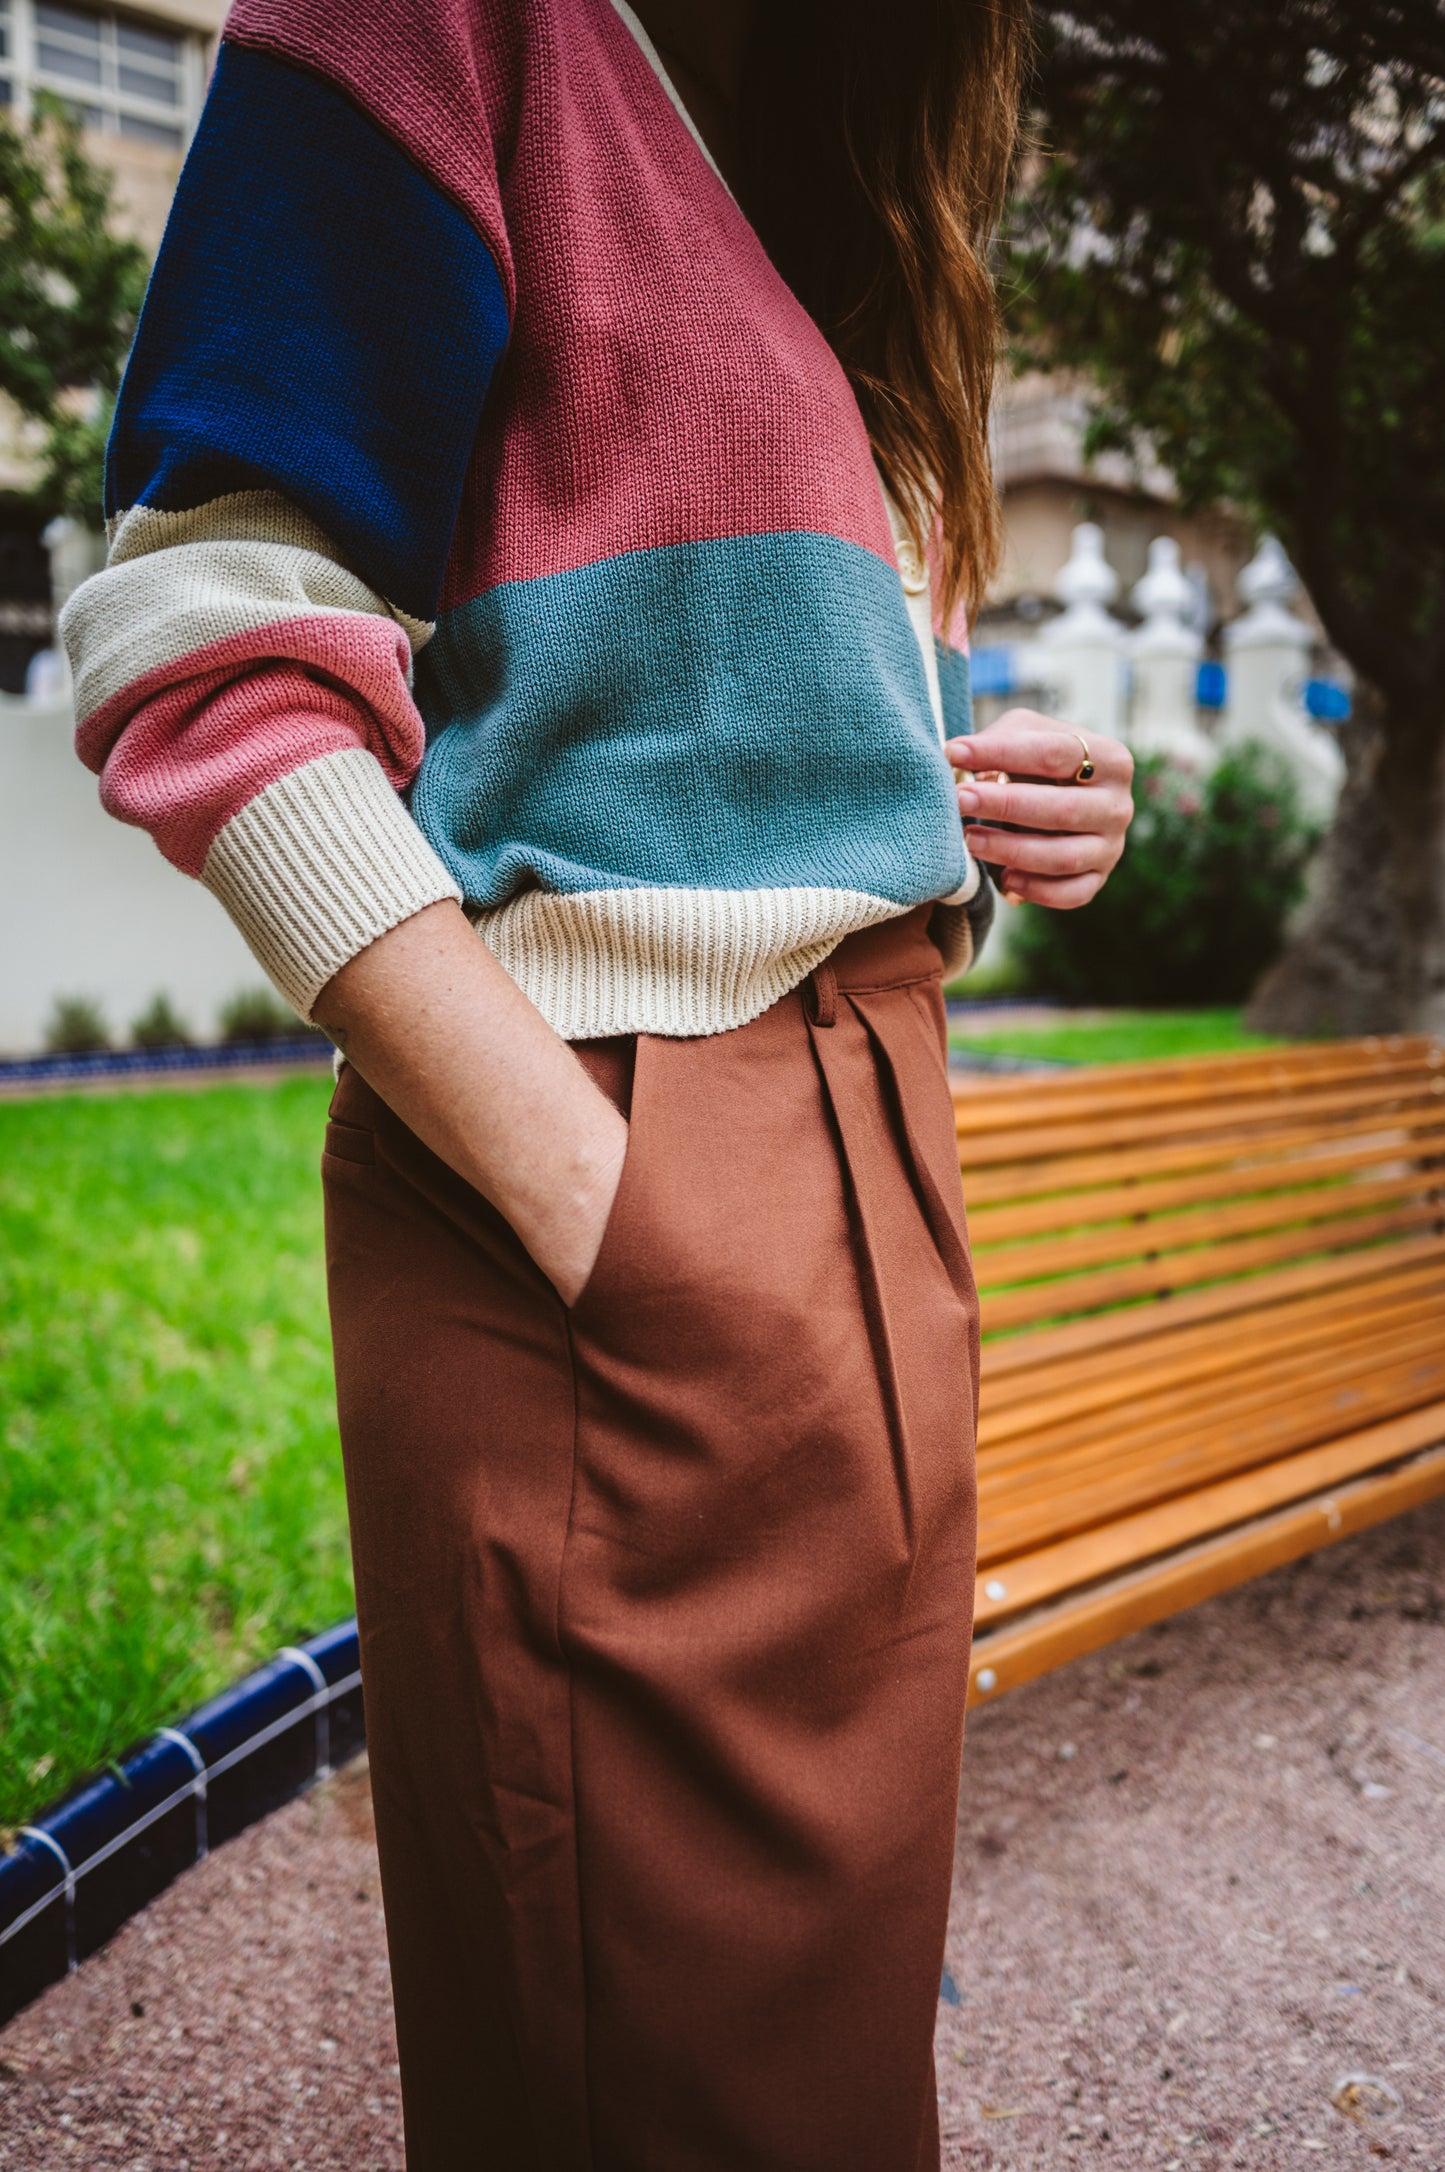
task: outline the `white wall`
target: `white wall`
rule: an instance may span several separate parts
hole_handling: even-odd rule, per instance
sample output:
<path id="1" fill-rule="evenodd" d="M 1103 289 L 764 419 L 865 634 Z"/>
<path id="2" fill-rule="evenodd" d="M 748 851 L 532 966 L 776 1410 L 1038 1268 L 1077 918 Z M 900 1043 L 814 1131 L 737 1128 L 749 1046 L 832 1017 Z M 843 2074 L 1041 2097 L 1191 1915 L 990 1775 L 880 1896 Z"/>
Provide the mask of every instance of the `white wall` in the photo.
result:
<path id="1" fill-rule="evenodd" d="M 88 996 L 100 1002 L 117 1042 L 158 991 L 167 994 L 194 1031 L 211 1033 L 219 1005 L 238 990 L 265 985 L 265 977 L 219 905 L 200 885 L 172 869 L 145 834 L 114 821 L 99 807 L 97 779 L 79 763 L 72 746 L 73 720 L 69 705 L 31 704 L 0 697 L 0 1054 L 27 1054 L 41 1049 L 46 1021 L 58 996 Z"/>

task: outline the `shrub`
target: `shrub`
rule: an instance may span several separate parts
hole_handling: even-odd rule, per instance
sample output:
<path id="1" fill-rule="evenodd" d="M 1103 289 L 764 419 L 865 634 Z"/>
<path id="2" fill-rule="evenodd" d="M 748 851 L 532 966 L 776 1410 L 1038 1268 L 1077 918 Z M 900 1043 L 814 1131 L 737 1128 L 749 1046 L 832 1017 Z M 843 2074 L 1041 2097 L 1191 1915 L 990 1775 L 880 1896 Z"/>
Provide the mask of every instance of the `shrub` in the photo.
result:
<path id="1" fill-rule="evenodd" d="M 83 997 L 62 997 L 57 999 L 45 1030 L 45 1047 L 49 1053 L 67 1055 L 88 1053 L 107 1049 L 112 1044 L 101 1007 L 95 1000 Z"/>
<path id="2" fill-rule="evenodd" d="M 1077 912 L 1022 908 L 1014 948 L 1032 991 L 1066 1000 L 1147 1007 L 1225 1006 L 1241 1003 L 1280 948 L 1288 915 L 1300 899 L 1318 834 L 1302 817 L 1293 780 L 1284 765 L 1262 747 L 1250 746 L 1228 753 L 1205 783 L 1179 776 L 1158 756 L 1139 763 L 1134 789 L 1138 809 L 1122 861 L 1099 896 Z"/>
<path id="3" fill-rule="evenodd" d="M 311 1031 L 270 988 L 259 987 L 237 993 L 223 1007 L 220 1013 L 220 1038 L 227 1043 L 261 1042 L 299 1037 Z"/>
<path id="4" fill-rule="evenodd" d="M 151 1050 L 191 1045 L 192 1036 L 165 994 L 157 994 L 149 1006 L 133 1022 L 130 1028 L 131 1043 L 138 1049 Z"/>

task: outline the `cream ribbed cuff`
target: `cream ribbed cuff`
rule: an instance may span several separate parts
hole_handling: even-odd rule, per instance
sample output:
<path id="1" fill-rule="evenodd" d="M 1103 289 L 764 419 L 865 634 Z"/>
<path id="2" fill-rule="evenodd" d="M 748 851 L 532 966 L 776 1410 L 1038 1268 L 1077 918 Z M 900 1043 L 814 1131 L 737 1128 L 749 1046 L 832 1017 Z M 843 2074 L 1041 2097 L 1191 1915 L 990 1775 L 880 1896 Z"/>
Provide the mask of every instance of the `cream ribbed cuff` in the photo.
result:
<path id="1" fill-rule="evenodd" d="M 410 816 L 374 755 L 361 747 L 322 756 L 266 788 L 223 827 L 211 846 L 200 878 L 226 908 L 265 971 L 292 1007 L 308 1018 L 318 995 L 340 967 L 393 927 L 440 899 L 460 900 L 461 892 Z"/>

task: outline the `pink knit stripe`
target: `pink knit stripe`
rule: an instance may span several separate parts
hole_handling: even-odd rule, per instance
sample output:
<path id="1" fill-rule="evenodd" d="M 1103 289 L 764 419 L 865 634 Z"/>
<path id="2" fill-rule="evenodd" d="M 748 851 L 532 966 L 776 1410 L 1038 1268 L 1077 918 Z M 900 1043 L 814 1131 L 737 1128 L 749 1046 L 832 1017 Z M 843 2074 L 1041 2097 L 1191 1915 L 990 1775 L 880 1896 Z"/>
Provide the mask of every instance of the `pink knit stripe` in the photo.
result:
<path id="1" fill-rule="evenodd" d="M 485 410 L 441 604 L 445 610 L 502 583 L 569 571 L 637 549 L 784 533 L 816 533 L 861 546 L 894 565 L 894 543 L 862 416 L 845 372 L 688 131 L 610 0 L 585 6 L 588 66 L 558 65 L 544 126 L 520 127 L 503 206 L 520 228 L 536 229 L 541 210 L 563 272 L 529 288 L 517 315 L 507 367 L 510 395 Z M 531 42 L 556 44 L 560 62 L 579 43 L 576 13 L 562 0 L 528 0 Z M 608 200 L 621 195 L 627 211 L 620 219 Z"/>
<path id="2" fill-rule="evenodd" d="M 424 727 L 407 685 L 409 646 L 403 632 L 387 619 L 340 613 L 314 615 L 228 637 L 136 680 L 87 718 L 76 734 L 80 757 L 101 776 L 101 801 L 110 813 L 150 832 L 167 858 L 188 874 L 199 875 L 218 830 L 269 785 L 324 755 L 361 745 L 376 756 L 399 791 L 414 777 L 425 747 Z"/>
<path id="3" fill-rule="evenodd" d="M 893 565 L 893 541 L 862 418 L 845 373 L 679 117 L 611 0 L 392 0 L 383 8 L 357 10 L 353 0 L 235 0 L 225 35 L 312 69 L 345 91 L 472 220 L 492 250 L 512 301 L 512 252 L 523 262 L 545 243 L 547 272 L 518 296 L 505 378 L 485 411 L 452 549 L 441 608 L 453 608 L 500 584 L 578 569 L 633 550 L 779 533 L 815 533 L 860 545 Z"/>

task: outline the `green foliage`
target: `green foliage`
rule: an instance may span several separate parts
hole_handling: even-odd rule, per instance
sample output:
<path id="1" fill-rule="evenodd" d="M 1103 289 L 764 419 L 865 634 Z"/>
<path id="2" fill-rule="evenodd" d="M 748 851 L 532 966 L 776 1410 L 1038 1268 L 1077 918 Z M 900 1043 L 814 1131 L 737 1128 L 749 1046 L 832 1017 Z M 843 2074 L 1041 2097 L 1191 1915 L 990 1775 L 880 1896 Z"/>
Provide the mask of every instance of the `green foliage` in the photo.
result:
<path id="1" fill-rule="evenodd" d="M 114 410 L 114 395 L 100 396 L 91 412 L 73 413 L 60 408 L 53 417 L 46 439 L 43 476 L 35 494 L 48 513 L 70 516 L 92 531 L 102 528 L 106 451 Z"/>
<path id="2" fill-rule="evenodd" d="M 266 986 L 240 992 L 227 1001 L 220 1013 L 221 1040 L 228 1043 L 258 1042 L 299 1037 L 311 1030 Z"/>
<path id="3" fill-rule="evenodd" d="M 16 1823 L 75 1779 L 290 1641 L 345 1616 L 352 1604 L 323 1278 L 318 1158 L 328 1083 L 310 1076 L 266 1088 L 237 1087 L 0 1105 L 0 1824 Z"/>
<path id="4" fill-rule="evenodd" d="M 130 1039 L 137 1049 L 158 1049 L 191 1044 L 192 1036 L 166 994 L 158 993 L 149 1005 L 130 1026 Z"/>
<path id="5" fill-rule="evenodd" d="M 100 1004 L 92 999 L 83 997 L 63 997 L 56 1000 L 44 1034 L 46 1050 L 55 1054 L 80 1054 L 108 1049 L 112 1043 Z"/>
<path id="6" fill-rule="evenodd" d="M 1160 758 L 1139 763 L 1134 790 L 1138 809 L 1121 863 L 1101 893 L 1087 906 L 1069 913 L 1021 907 L 1014 947 L 1032 989 L 1070 1001 L 1148 1007 L 1241 1003 L 1280 948 L 1287 916 L 1303 894 L 1306 869 L 1318 838 L 1301 817 L 1293 782 L 1285 768 L 1258 748 L 1228 754 L 1203 786 L 1181 778 Z"/>
<path id="7" fill-rule="evenodd" d="M 77 124 L 61 101 L 42 93 L 32 118 L 23 124 L 0 112 L 0 388 L 45 435 L 42 479 L 35 494 L 45 510 L 100 525 L 100 469 L 110 412 L 143 297 L 148 261 L 139 245 L 111 231 L 111 178 L 86 156 Z"/>
<path id="8" fill-rule="evenodd" d="M 1427 706 L 1440 727 L 1445 633 L 1445 13 L 1434 0 L 1193 0 L 1100 0 L 1083 11 L 1044 10 L 1040 16 L 1036 130 L 1046 154 L 1030 164 L 1002 254 L 1002 285 L 1018 361 L 1082 372 L 1096 388 L 1093 446 L 1154 451 L 1195 507 L 1229 500 L 1253 511 L 1286 542 L 1334 643 L 1401 716 Z"/>

